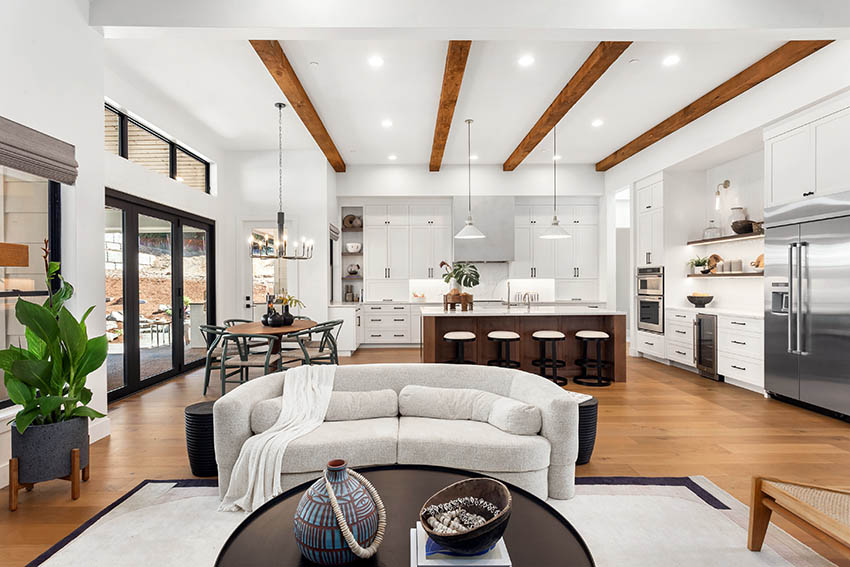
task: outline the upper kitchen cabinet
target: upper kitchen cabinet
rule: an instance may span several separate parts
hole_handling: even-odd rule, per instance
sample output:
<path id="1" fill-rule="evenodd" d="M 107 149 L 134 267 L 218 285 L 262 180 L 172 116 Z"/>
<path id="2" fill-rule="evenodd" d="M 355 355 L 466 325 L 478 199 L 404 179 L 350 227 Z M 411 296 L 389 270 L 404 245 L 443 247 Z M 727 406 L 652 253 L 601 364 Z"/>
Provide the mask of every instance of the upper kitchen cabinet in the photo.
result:
<path id="1" fill-rule="evenodd" d="M 367 280 L 386 279 L 409 279 L 409 245 L 410 233 L 408 227 L 382 226 L 368 226 L 364 229 L 365 269 L 365 276 Z"/>
<path id="2" fill-rule="evenodd" d="M 559 216 L 562 225 L 598 225 L 598 207 L 594 205 L 576 205 L 562 208 Z"/>
<path id="3" fill-rule="evenodd" d="M 452 209 L 450 205 L 411 205 L 409 211 L 410 225 L 416 227 L 425 227 L 429 226 L 448 227 L 452 227 Z"/>
<path id="4" fill-rule="evenodd" d="M 555 246 L 555 277 L 559 279 L 574 279 L 578 278 L 591 279 L 598 277 L 598 233 L 596 227 L 577 227 L 566 229 L 572 238 L 555 240 Z"/>
<path id="5" fill-rule="evenodd" d="M 664 245 L 663 183 L 659 174 L 643 181 L 636 183 L 637 200 L 636 204 L 637 266 L 656 266 L 663 265 Z"/>
<path id="6" fill-rule="evenodd" d="M 805 199 L 850 190 L 850 115 L 850 97 L 845 95 L 831 100 L 795 116 L 775 126 L 765 130 L 765 206 L 771 207 Z"/>
<path id="7" fill-rule="evenodd" d="M 637 213 L 647 212 L 651 210 L 658 209 L 663 207 L 663 181 L 658 181 L 644 187 L 637 187 Z"/>
<path id="8" fill-rule="evenodd" d="M 384 226 L 388 225 L 401 226 L 408 226 L 410 222 L 409 209 L 409 205 L 366 205 L 364 208 L 364 226 L 368 227 L 373 226 Z"/>
<path id="9" fill-rule="evenodd" d="M 547 205 L 517 205 L 514 209 L 514 227 L 528 227 L 543 226 L 551 224 L 553 213 L 552 207 Z"/>
<path id="10" fill-rule="evenodd" d="M 427 226 L 411 226 L 410 231 L 409 247 L 410 273 L 410 279 L 439 279 L 442 275 L 439 265 L 443 261 L 452 264 L 452 243 L 453 237 L 450 226 L 425 225 Z"/>
<path id="11" fill-rule="evenodd" d="M 547 228 L 541 224 L 534 227 L 515 227 L 514 231 L 515 235 L 514 240 L 515 250 L 514 261 L 510 263 L 509 274 L 511 278 L 555 278 L 555 240 L 538 238 Z"/>

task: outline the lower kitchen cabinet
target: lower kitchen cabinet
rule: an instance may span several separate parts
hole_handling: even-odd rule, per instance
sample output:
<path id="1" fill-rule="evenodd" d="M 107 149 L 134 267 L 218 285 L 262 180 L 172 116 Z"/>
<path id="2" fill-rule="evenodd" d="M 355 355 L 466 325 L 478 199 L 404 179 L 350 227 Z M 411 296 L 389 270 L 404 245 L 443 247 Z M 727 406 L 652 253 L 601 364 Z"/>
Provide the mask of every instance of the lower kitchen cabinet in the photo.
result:
<path id="1" fill-rule="evenodd" d="M 637 331 L 636 336 L 635 347 L 637 351 L 654 356 L 658 358 L 665 358 L 665 339 L 664 335 L 639 331 Z"/>
<path id="2" fill-rule="evenodd" d="M 339 319 L 343 320 L 337 339 L 337 348 L 341 356 L 349 356 L 359 347 L 361 340 L 361 329 L 360 325 L 361 313 L 361 308 L 358 306 L 329 306 L 328 311 L 329 319 L 334 320 Z"/>
<path id="3" fill-rule="evenodd" d="M 363 305 L 364 343 L 369 344 L 408 344 L 412 342 L 411 335 L 410 306 L 405 304 L 389 304 L 367 304 Z"/>

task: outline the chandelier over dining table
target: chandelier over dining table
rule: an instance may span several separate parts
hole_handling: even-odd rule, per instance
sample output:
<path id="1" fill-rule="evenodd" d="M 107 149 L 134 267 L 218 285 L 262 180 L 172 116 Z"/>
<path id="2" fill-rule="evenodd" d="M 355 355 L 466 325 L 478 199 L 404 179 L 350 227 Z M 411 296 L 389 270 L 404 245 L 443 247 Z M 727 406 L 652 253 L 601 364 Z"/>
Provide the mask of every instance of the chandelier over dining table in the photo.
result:
<path id="1" fill-rule="evenodd" d="M 283 208 L 283 110 L 287 105 L 282 102 L 277 102 L 274 106 L 278 109 L 279 125 L 279 158 L 278 162 L 279 178 L 279 185 L 278 190 L 279 204 L 277 216 L 277 228 L 276 235 L 264 235 L 260 241 L 255 234 L 250 237 L 250 253 L 253 258 L 293 260 L 306 260 L 311 259 L 313 254 L 314 242 L 304 237 L 292 241 L 289 237 L 285 222 L 285 214 Z"/>

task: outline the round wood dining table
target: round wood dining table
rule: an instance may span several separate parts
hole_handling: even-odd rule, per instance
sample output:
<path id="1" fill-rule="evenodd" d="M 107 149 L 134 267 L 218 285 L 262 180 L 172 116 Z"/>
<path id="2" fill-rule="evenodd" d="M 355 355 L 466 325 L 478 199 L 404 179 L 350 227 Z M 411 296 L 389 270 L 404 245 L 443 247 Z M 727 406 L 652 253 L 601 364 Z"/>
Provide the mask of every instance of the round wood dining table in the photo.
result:
<path id="1" fill-rule="evenodd" d="M 261 322 L 254 322 L 237 324 L 228 328 L 227 331 L 234 334 L 252 334 L 276 336 L 280 339 L 286 335 L 315 327 L 317 322 L 307 319 L 297 319 L 293 321 L 292 325 L 275 327 L 263 325 Z M 275 354 L 280 351 L 280 340 L 272 344 L 272 353 Z"/>

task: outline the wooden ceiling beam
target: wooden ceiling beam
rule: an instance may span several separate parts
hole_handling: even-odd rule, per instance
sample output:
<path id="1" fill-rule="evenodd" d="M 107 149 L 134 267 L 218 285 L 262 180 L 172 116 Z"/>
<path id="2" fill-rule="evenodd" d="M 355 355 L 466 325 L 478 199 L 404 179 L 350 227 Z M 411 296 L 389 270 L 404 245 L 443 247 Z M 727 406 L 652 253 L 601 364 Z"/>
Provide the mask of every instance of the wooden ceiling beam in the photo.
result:
<path id="1" fill-rule="evenodd" d="M 504 163 L 503 171 L 513 171 L 531 152 L 566 114 L 607 70 L 631 44 L 631 42 L 600 42 L 594 50 L 553 101 Z"/>
<path id="2" fill-rule="evenodd" d="M 604 172 L 720 106 L 831 43 L 827 41 L 789 41 L 780 47 L 650 129 L 611 154 L 596 164 L 596 171 Z"/>
<path id="3" fill-rule="evenodd" d="M 346 172 L 346 166 L 331 137 L 277 40 L 249 40 L 252 46 L 276 82 L 286 98 L 318 145 L 330 164 L 336 172 Z"/>
<path id="4" fill-rule="evenodd" d="M 449 133 L 472 41 L 464 40 L 454 40 L 449 42 L 447 51 L 441 92 L 433 139 L 429 170 L 433 172 L 440 171 L 446 143 Z"/>

